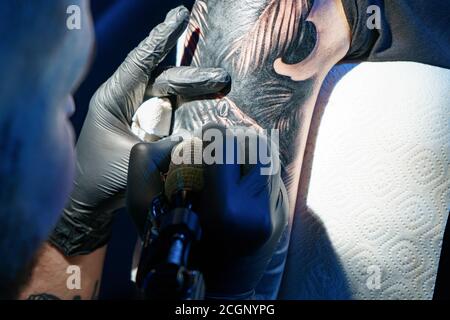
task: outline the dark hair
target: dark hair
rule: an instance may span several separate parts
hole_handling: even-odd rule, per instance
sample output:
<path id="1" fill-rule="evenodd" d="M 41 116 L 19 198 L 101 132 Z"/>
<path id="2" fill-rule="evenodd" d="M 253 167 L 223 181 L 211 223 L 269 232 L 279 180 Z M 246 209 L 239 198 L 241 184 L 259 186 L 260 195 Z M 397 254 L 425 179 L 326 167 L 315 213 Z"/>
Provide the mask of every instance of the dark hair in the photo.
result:
<path id="1" fill-rule="evenodd" d="M 0 274 L 0 300 L 14 300 L 18 299 L 21 290 L 27 283 L 31 277 L 32 271 L 37 263 L 36 254 L 34 258 L 23 266 L 20 271 L 12 278 L 7 276 L 5 277 Z"/>
<path id="2" fill-rule="evenodd" d="M 31 214 L 24 210 L 21 204 L 21 195 L 19 189 L 19 181 L 24 180 L 19 177 L 19 168 L 24 137 L 20 135 L 16 135 L 13 129 L 18 120 L 6 112 L 0 119 L 0 153 L 2 157 L 0 164 L 0 253 L 1 260 L 0 265 L 0 300 L 16 298 L 20 288 L 26 282 L 29 277 L 32 265 L 34 265 L 34 259 L 32 259 L 39 244 L 33 238 L 33 232 L 27 229 L 24 222 Z"/>

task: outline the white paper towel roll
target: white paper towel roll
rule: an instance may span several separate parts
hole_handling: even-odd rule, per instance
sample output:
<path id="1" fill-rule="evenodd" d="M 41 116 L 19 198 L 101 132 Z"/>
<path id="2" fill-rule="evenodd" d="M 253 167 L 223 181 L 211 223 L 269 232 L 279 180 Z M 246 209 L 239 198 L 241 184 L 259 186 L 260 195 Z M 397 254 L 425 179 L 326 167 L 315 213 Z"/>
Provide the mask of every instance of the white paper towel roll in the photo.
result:
<path id="1" fill-rule="evenodd" d="M 339 66 L 332 71 L 322 91 L 313 125 L 313 133 L 310 137 L 299 193 L 290 252 L 281 297 L 295 299 L 432 299 L 443 237 L 450 207 L 450 70 L 415 63 L 393 62 L 389 63 L 365 63 L 355 66 Z"/>

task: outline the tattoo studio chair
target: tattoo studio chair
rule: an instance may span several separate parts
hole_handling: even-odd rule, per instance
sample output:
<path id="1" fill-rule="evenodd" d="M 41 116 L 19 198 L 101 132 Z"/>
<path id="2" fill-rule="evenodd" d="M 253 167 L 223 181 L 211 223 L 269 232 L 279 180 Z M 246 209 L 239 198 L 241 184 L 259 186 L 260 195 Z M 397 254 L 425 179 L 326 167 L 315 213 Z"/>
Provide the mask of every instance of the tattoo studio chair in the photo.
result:
<path id="1" fill-rule="evenodd" d="M 432 299 L 433 295 L 450 204 L 450 70 L 410 62 L 392 62 L 388 63 L 364 63 L 357 65 L 336 66 L 328 76 L 317 104 L 301 179 L 288 260 L 280 297 L 287 299 Z"/>

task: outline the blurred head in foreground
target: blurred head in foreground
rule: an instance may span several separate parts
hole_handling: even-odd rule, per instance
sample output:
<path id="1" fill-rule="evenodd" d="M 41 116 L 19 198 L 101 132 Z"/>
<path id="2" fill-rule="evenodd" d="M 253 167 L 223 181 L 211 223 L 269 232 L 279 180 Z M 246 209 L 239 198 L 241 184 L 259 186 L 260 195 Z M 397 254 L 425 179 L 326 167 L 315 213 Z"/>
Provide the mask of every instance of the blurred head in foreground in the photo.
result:
<path id="1" fill-rule="evenodd" d="M 74 169 L 74 139 L 69 119 L 74 110 L 72 94 L 80 82 L 87 67 L 92 48 L 94 36 L 88 0 L 64 0 L 56 1 L 36 0 L 0 1 L 0 28 L 2 35 L 0 46 L 0 67 L 2 74 L 0 81 L 0 257 L 0 299 L 14 299 L 21 284 L 25 281 L 36 252 L 56 223 L 71 189 Z"/>

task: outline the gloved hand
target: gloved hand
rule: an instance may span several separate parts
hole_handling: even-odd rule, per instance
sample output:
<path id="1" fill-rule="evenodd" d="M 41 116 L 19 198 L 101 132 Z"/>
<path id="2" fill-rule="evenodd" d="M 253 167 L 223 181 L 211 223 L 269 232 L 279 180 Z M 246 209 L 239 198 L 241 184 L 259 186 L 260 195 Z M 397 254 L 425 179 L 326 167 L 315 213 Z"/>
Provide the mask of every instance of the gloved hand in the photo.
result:
<path id="1" fill-rule="evenodd" d="M 128 174 L 127 201 L 127 210 L 130 214 L 138 230 L 139 236 L 143 237 L 145 230 L 147 221 L 147 217 L 152 205 L 153 199 L 164 191 L 164 184 L 162 175 L 168 172 L 171 159 L 171 152 L 181 140 L 175 139 L 171 137 L 156 142 L 146 143 L 140 143 L 134 146 L 131 152 Z"/>
<path id="2" fill-rule="evenodd" d="M 203 228 L 202 269 L 204 273 L 208 298 L 229 299 L 247 299 L 252 297 L 255 289 L 263 276 L 273 256 L 288 222 L 289 207 L 287 193 L 282 179 L 278 148 L 268 137 L 254 131 L 232 132 L 214 124 L 203 127 L 203 135 L 211 129 L 220 130 L 227 140 L 233 139 L 233 144 L 223 143 L 223 152 L 224 164 L 216 164 L 205 166 L 205 184 L 200 217 Z M 245 160 L 238 160 L 239 147 Z M 231 164 L 226 160 L 230 158 L 235 160 Z M 205 148 L 210 143 L 203 143 Z M 255 148 L 254 141 L 258 143 Z M 252 162 L 252 156 L 256 163 Z"/>
<path id="3" fill-rule="evenodd" d="M 286 225 L 289 211 L 287 193 L 281 178 L 280 170 L 276 170 L 270 175 L 262 175 L 260 169 L 269 167 L 280 168 L 277 149 L 264 136 L 258 136 L 259 146 L 263 151 L 269 144 L 269 163 L 265 163 L 257 151 L 256 164 L 238 162 L 236 148 L 241 147 L 248 160 L 250 150 L 240 143 L 244 140 L 238 137 L 242 132 L 233 133 L 216 124 L 209 124 L 196 136 L 204 136 L 211 129 L 221 132 L 224 138 L 228 133 L 228 139 L 233 139 L 234 143 L 227 145 L 224 141 L 222 153 L 225 159 L 232 151 L 235 159 L 232 164 L 219 164 L 205 165 L 204 178 L 205 184 L 200 203 L 199 215 L 203 233 L 200 254 L 200 264 L 205 277 L 208 298 L 216 298 L 233 299 L 250 298 L 273 256 Z M 168 171 L 171 151 L 177 143 L 172 138 L 160 142 L 136 145 L 133 149 L 130 161 L 128 195 L 128 208 L 142 237 L 147 216 L 153 199 L 164 190 L 161 174 Z M 210 139 L 204 138 L 204 148 L 208 147 Z"/>
<path id="4" fill-rule="evenodd" d="M 128 164 L 131 148 L 140 141 L 131 132 L 132 117 L 143 101 L 147 89 L 156 96 L 166 96 L 170 94 L 193 96 L 215 93 L 221 90 L 229 84 L 229 75 L 221 69 L 199 69 L 190 67 L 174 68 L 166 71 L 155 79 L 152 75 L 158 65 L 175 45 L 187 26 L 190 12 L 182 6 L 169 12 L 164 23 L 158 25 L 142 43 L 130 53 L 124 62 L 110 79 L 100 87 L 91 100 L 88 114 L 77 144 L 76 174 L 73 191 L 69 202 L 49 241 L 67 256 L 87 254 L 106 244 L 110 237 L 114 211 L 124 206 Z"/>

